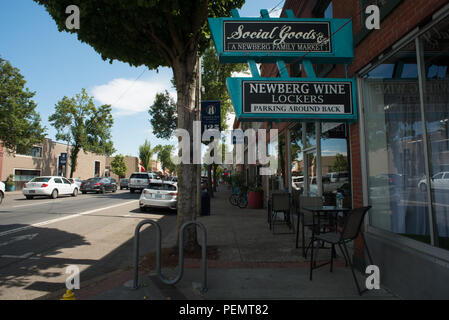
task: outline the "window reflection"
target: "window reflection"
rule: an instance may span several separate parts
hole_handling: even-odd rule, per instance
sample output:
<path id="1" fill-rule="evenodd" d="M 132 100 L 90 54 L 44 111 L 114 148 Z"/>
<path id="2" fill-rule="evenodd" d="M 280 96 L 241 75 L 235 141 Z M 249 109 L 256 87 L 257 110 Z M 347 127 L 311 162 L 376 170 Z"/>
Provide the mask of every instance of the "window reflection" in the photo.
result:
<path id="1" fill-rule="evenodd" d="M 435 214 L 436 234 L 436 245 L 449 250 L 449 69 L 449 22 L 447 19 L 430 30 L 420 38 L 423 49 L 424 62 L 426 73 L 424 88 L 424 95 L 427 132 L 429 142 L 431 183 L 431 189 L 433 208 Z M 420 181 L 420 186 L 423 192 L 427 189 L 427 181 Z"/>
<path id="2" fill-rule="evenodd" d="M 373 207 L 370 212 L 370 222 L 373 226 L 410 237 L 420 241 L 430 242 L 427 193 L 419 191 L 419 182 L 425 177 L 424 149 L 417 66 L 415 44 L 411 42 L 382 65 L 372 71 L 364 82 L 364 93 L 366 140 L 368 171 L 368 191 L 370 203 Z"/>

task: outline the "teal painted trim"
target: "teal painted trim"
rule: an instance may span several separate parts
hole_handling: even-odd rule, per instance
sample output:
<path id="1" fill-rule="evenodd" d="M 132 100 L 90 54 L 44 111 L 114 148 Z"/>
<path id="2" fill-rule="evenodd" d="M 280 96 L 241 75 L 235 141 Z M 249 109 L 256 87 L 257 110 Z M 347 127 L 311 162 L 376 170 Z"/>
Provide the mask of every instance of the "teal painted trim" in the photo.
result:
<path id="1" fill-rule="evenodd" d="M 284 61 L 277 61 L 276 63 L 279 70 L 280 77 L 285 79 L 286 78 L 290 78 L 287 67 Z"/>
<path id="2" fill-rule="evenodd" d="M 358 117 L 357 108 L 357 88 L 355 78 L 346 79 L 338 78 L 291 78 L 287 79 L 263 78 L 256 79 L 250 78 L 227 78 L 226 82 L 236 116 L 239 121 L 304 121 L 317 120 L 325 122 L 340 122 L 338 121 L 353 123 L 357 122 Z M 284 82 L 288 81 L 301 82 L 351 82 L 353 107 L 352 114 L 328 114 L 324 115 L 320 114 L 244 114 L 242 110 L 243 109 L 242 102 L 243 93 L 242 90 L 242 84 L 244 80 L 249 81 L 258 81 L 273 82 L 280 81 Z"/>
<path id="3" fill-rule="evenodd" d="M 218 56 L 221 63 L 245 63 L 251 59 L 259 63 L 275 63 L 280 60 L 282 60 L 287 63 L 293 63 L 301 61 L 305 57 L 313 63 L 324 63 L 328 64 L 351 63 L 354 59 L 354 45 L 352 21 L 349 19 L 332 19 L 294 18 L 240 18 L 237 16 L 230 18 L 208 18 L 209 25 Z M 238 17 L 238 21 L 251 22 L 330 22 L 331 45 L 332 51 L 327 53 L 315 52 L 268 52 L 264 51 L 256 52 L 234 52 L 224 51 L 223 42 L 223 23 L 227 21 L 235 21 Z M 238 14 L 236 9 L 232 14 Z"/>
<path id="4" fill-rule="evenodd" d="M 231 9 L 231 14 L 233 18 L 240 18 L 240 15 L 238 9 Z"/>
<path id="5" fill-rule="evenodd" d="M 261 9 L 260 12 L 261 17 L 266 18 L 270 18 L 269 13 L 267 9 Z"/>
<path id="6" fill-rule="evenodd" d="M 249 60 L 248 62 L 252 76 L 254 77 L 252 78 L 260 78 L 260 74 L 256 63 L 254 60 Z"/>
<path id="7" fill-rule="evenodd" d="M 310 60 L 306 59 L 305 58 L 302 62 L 303 67 L 306 73 L 308 78 L 313 79 L 317 78 L 316 73 L 315 73 L 313 65 Z"/>
<path id="8" fill-rule="evenodd" d="M 289 9 L 284 12 L 286 12 L 287 18 L 296 18 L 292 10 L 290 9 Z"/>

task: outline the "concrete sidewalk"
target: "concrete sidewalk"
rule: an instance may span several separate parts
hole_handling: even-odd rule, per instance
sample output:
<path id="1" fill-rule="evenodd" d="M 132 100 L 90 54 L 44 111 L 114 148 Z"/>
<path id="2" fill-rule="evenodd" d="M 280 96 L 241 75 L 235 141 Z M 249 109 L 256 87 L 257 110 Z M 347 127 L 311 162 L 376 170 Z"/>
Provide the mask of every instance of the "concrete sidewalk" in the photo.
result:
<path id="1" fill-rule="evenodd" d="M 207 281 L 207 291 L 203 294 L 197 289 L 201 287 L 202 272 L 200 259 L 186 259 L 184 275 L 177 285 L 164 285 L 154 273 L 142 274 L 139 279 L 140 287 L 136 290 L 132 289 L 133 270 L 122 271 L 90 283 L 87 287 L 82 283 L 82 289 L 76 292 L 77 299 L 117 299 L 124 300 L 131 299 L 166 300 L 170 299 L 183 300 L 193 300 L 290 299 L 398 299 L 384 289 L 370 291 L 359 297 L 354 284 L 350 268 L 345 266 L 341 256 L 335 261 L 333 273 L 329 272 L 329 265 L 313 271 L 313 281 L 309 281 L 309 262 L 302 257 L 302 250 L 294 248 L 296 234 L 285 225 L 276 226 L 276 235 L 269 229 L 266 210 L 240 209 L 231 205 L 228 200 L 231 192 L 226 186 L 221 186 L 211 202 L 211 215 L 197 218 L 207 229 L 207 246 L 218 246 L 218 260 L 208 260 Z M 164 241 L 163 247 L 172 247 L 176 242 L 176 229 Z M 162 260 L 162 272 L 167 277 L 174 277 L 177 272 L 176 268 L 165 269 Z M 318 260 L 329 260 L 329 250 L 319 250 Z M 360 286 L 364 286 L 365 281 L 362 274 L 358 273 Z"/>

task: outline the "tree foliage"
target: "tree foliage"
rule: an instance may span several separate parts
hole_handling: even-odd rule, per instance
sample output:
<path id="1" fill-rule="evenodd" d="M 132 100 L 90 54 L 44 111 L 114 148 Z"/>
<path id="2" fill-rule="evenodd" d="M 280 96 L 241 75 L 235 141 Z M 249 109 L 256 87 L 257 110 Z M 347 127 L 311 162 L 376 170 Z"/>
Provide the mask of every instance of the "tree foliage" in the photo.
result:
<path id="1" fill-rule="evenodd" d="M 111 171 L 115 174 L 119 176 L 120 178 L 125 177 L 127 170 L 128 169 L 126 164 L 125 157 L 121 154 L 117 154 L 111 162 Z"/>
<path id="2" fill-rule="evenodd" d="M 207 17 L 215 17 L 230 16 L 231 9 L 240 8 L 245 0 L 136 0 L 131 1 L 119 0 L 33 0 L 44 6 L 56 22 L 60 31 L 64 30 L 67 17 L 65 10 L 69 5 L 76 5 L 80 8 L 81 18 L 80 29 L 73 29 L 68 32 L 77 33 L 79 40 L 90 45 L 107 61 L 119 60 L 134 66 L 144 65 L 151 69 L 167 66 L 172 68 L 177 94 L 178 127 L 187 131 L 193 140 L 193 122 L 196 116 L 194 108 L 198 74 L 198 56 L 207 48 L 209 41 L 208 36 Z M 182 163 L 179 165 L 178 176 L 179 193 L 178 198 L 178 236 L 181 225 L 186 221 L 194 219 L 197 211 L 197 189 L 192 187 L 196 181 L 197 165 Z M 193 225 L 187 229 L 184 246 L 189 252 L 197 247 L 196 230 Z M 193 154 L 191 154 L 191 164 L 193 159 Z"/>
<path id="3" fill-rule="evenodd" d="M 335 172 L 346 171 L 348 170 L 348 163 L 347 159 L 344 155 L 337 153 L 335 157 L 335 158 L 334 162 L 332 166 L 332 170 Z"/>
<path id="4" fill-rule="evenodd" d="M 139 157 L 143 166 L 147 172 L 151 171 L 152 163 L 152 159 L 155 152 L 151 147 L 151 143 L 145 139 L 145 143 L 143 145 L 139 146 Z"/>
<path id="5" fill-rule="evenodd" d="M 177 127 L 177 117 L 176 104 L 167 91 L 164 93 L 157 93 L 153 104 L 148 111 L 150 115 L 150 122 L 153 128 L 153 134 L 157 137 L 163 139 L 168 139 L 172 136 L 173 132 Z"/>
<path id="6" fill-rule="evenodd" d="M 154 149 L 155 152 L 157 152 L 157 158 L 161 165 L 164 172 L 167 168 L 171 174 L 176 173 L 177 169 L 177 165 L 173 163 L 172 158 L 172 154 L 174 150 L 174 146 L 170 145 L 157 145 Z"/>
<path id="7" fill-rule="evenodd" d="M 21 152 L 27 152 L 34 144 L 42 142 L 45 136 L 45 129 L 41 125 L 40 115 L 36 112 L 36 104 L 32 99 L 35 93 L 28 90 L 25 86 L 26 82 L 18 69 L 14 67 L 6 60 L 0 58 L 0 139 L 6 148 L 16 151 L 17 147 Z"/>
<path id="8" fill-rule="evenodd" d="M 77 158 L 80 151 L 91 152 L 108 156 L 114 152 L 113 144 L 111 140 L 111 129 L 113 125 L 113 119 L 110 105 L 103 105 L 97 108 L 93 102 L 93 98 L 88 95 L 85 89 L 82 89 L 81 93 L 71 98 L 65 96 L 56 104 L 54 113 L 49 116 L 49 122 L 57 129 L 56 139 L 68 142 L 72 144 L 70 155 L 71 170 L 70 177 L 72 177 L 77 167 Z"/>

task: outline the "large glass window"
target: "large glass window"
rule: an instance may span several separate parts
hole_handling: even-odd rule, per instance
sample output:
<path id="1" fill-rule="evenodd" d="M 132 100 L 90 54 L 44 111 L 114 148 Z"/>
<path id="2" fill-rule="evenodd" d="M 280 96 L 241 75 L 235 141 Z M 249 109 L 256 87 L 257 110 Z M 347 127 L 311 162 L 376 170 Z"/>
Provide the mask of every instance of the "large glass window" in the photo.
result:
<path id="1" fill-rule="evenodd" d="M 429 165 L 431 181 L 431 189 L 432 203 L 435 220 L 435 245 L 444 248 L 449 249 L 449 20 L 447 19 L 431 29 L 420 37 L 420 42 L 423 54 L 423 62 L 425 77 L 423 77 L 424 98 L 424 102 L 429 152 Z M 427 181 L 421 180 L 419 183 L 421 191 L 424 192 L 428 189 Z"/>
<path id="2" fill-rule="evenodd" d="M 410 237 L 420 241 L 430 242 L 428 200 L 427 194 L 419 189 L 420 184 L 425 175 L 425 166 L 424 149 L 416 51 L 415 42 L 412 41 L 393 56 L 368 74 L 364 82 L 363 90 L 365 118 L 369 202 L 373 207 L 370 211 L 370 222 L 372 226 Z"/>

